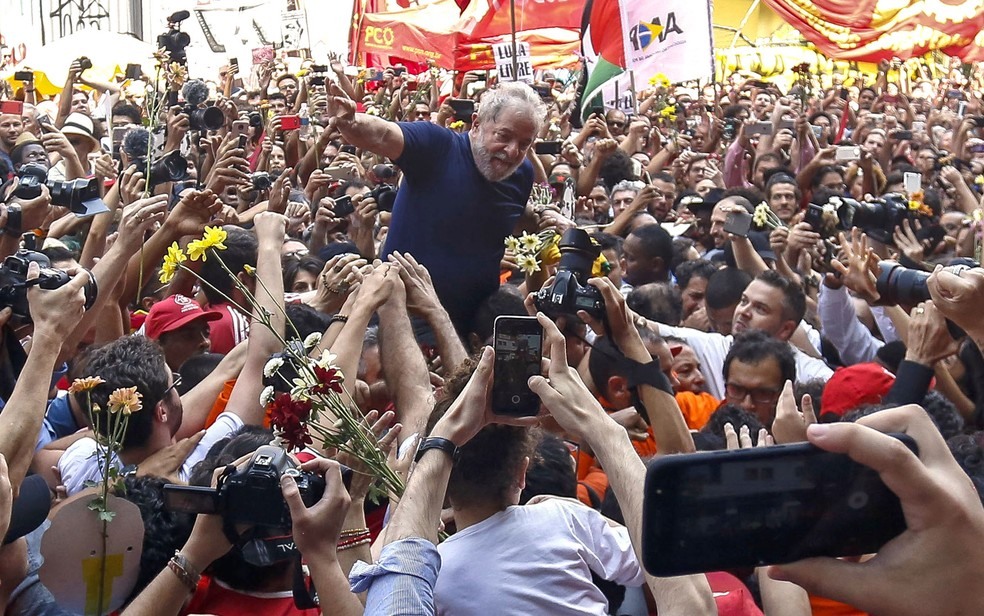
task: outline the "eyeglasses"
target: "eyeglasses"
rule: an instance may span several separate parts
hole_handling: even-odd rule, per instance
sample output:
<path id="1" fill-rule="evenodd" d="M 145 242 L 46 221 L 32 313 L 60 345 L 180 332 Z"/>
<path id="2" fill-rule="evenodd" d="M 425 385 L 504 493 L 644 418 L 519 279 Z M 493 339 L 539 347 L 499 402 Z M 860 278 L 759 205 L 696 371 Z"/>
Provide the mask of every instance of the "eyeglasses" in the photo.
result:
<path id="1" fill-rule="evenodd" d="M 181 375 L 175 372 L 172 372 L 172 385 L 167 388 L 164 392 L 162 398 L 167 396 L 171 391 L 176 389 L 182 383 L 182 379 Z"/>
<path id="2" fill-rule="evenodd" d="M 729 400 L 733 402 L 739 402 L 750 396 L 753 403 L 758 404 L 771 404 L 776 400 L 782 389 L 762 388 L 748 388 L 732 383 L 725 383 L 726 395 Z"/>

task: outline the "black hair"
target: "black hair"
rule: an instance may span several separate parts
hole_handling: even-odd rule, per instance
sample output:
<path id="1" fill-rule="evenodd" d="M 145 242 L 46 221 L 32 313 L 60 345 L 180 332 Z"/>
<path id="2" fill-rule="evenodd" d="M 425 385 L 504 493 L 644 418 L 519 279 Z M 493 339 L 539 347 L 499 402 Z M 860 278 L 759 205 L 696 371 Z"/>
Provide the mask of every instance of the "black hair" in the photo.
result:
<path id="1" fill-rule="evenodd" d="M 830 173 L 836 173 L 840 176 L 842 180 L 846 177 L 843 168 L 837 165 L 823 165 L 816 171 L 811 180 L 811 188 L 816 189 L 820 188 L 822 179 L 824 176 Z"/>
<path id="2" fill-rule="evenodd" d="M 31 145 L 35 145 L 44 148 L 42 142 L 32 139 L 19 144 L 12 148 L 9 155 L 10 160 L 13 166 L 15 167 L 19 165 L 23 162 L 24 151 Z M 6 177 L 6 174 L 0 176 L 1 177 Z M 8 169 L 11 170 L 8 163 Z"/>
<path id="3" fill-rule="evenodd" d="M 685 262 L 679 264 L 675 271 L 676 282 L 678 287 L 681 291 L 685 290 L 689 284 L 690 280 L 695 277 L 707 280 L 719 269 L 717 265 L 705 259 L 699 259 Z"/>
<path id="4" fill-rule="evenodd" d="M 670 265 L 670 271 L 675 276 L 678 267 L 690 261 L 688 255 L 696 243 L 693 239 L 686 237 L 679 236 L 672 238 L 672 257 Z"/>
<path id="5" fill-rule="evenodd" d="M 224 355 L 217 353 L 202 353 L 190 357 L 181 365 L 178 371 L 181 376 L 181 381 L 180 385 L 176 387 L 179 395 L 183 395 L 203 381 L 206 377 L 210 375 L 223 359 Z"/>
<path id="6" fill-rule="evenodd" d="M 74 260 L 78 257 L 75 252 L 63 246 L 53 245 L 44 248 L 40 251 L 53 263 Z"/>
<path id="7" fill-rule="evenodd" d="M 133 600 L 165 567 L 176 551 L 182 547 L 190 535 L 194 520 L 194 515 L 172 511 L 165 506 L 163 488 L 172 482 L 160 477 L 131 475 L 123 478 L 122 485 L 118 483 L 113 486 L 114 494 L 134 504 L 139 508 L 144 528 L 143 542 L 137 579 L 128 599 L 127 603 Z"/>
<path id="8" fill-rule="evenodd" d="M 151 436 L 156 414 L 155 407 L 164 397 L 169 386 L 168 379 L 169 371 L 161 347 L 155 342 L 144 336 L 135 335 L 123 337 L 94 350 L 88 356 L 82 372 L 86 377 L 97 376 L 102 378 L 104 382 L 86 393 L 75 394 L 76 401 L 84 411 L 89 401 L 107 413 L 109 396 L 116 389 L 136 386 L 141 398 L 142 409 L 130 415 L 122 445 L 124 449 L 143 446 Z M 99 422 L 100 429 L 106 430 L 109 422 Z"/>
<path id="9" fill-rule="evenodd" d="M 141 127 L 132 127 L 124 135 L 121 145 L 122 151 L 126 153 L 132 162 L 135 159 L 146 159 L 149 151 L 153 154 L 150 143 L 152 138 L 150 131 Z M 145 173 L 146 169 L 142 170 L 137 170 Z"/>
<path id="10" fill-rule="evenodd" d="M 810 124 L 814 124 L 816 120 L 822 117 L 826 118 L 830 123 L 832 128 L 834 124 L 834 119 L 827 113 L 823 111 L 815 112 L 808 117 L 808 121 Z"/>
<path id="11" fill-rule="evenodd" d="M 610 249 L 614 249 L 617 255 L 621 256 L 622 250 L 622 246 L 624 239 L 616 235 L 603 232 L 594 232 L 590 237 L 596 241 L 602 251 Z"/>
<path id="12" fill-rule="evenodd" d="M 571 453 L 564 441 L 556 436 L 544 432 L 537 443 L 526 474 L 526 484 L 520 495 L 520 504 L 524 505 L 533 497 L 539 495 L 552 495 L 573 498 L 577 497 L 577 478 Z"/>
<path id="13" fill-rule="evenodd" d="M 967 474 L 971 480 L 983 504 L 984 502 L 984 432 L 977 431 L 971 434 L 961 434 L 950 437 L 947 441 L 948 448 L 958 464 Z"/>
<path id="14" fill-rule="evenodd" d="M 705 293 L 705 301 L 708 308 L 718 310 L 737 304 L 740 300 L 745 289 L 753 279 L 748 273 L 733 267 L 726 267 L 717 270 L 710 275 Z"/>
<path id="15" fill-rule="evenodd" d="M 763 282 L 783 292 L 783 304 L 782 308 L 784 320 L 798 323 L 803 320 L 806 312 L 806 298 L 804 290 L 797 282 L 785 277 L 773 270 L 767 270 L 757 276 L 755 280 Z"/>
<path id="16" fill-rule="evenodd" d="M 493 335 L 495 318 L 501 315 L 528 316 L 524 303 L 524 299 L 517 289 L 509 285 L 502 285 L 480 303 L 471 321 L 468 332 L 476 334 L 477 338 L 483 343 Z"/>
<path id="17" fill-rule="evenodd" d="M 256 238 L 253 233 L 236 226 L 226 225 L 222 228 L 228 233 L 225 242 L 226 250 L 222 251 L 221 259 L 212 259 L 204 260 L 199 275 L 207 284 L 202 285 L 203 291 L 210 305 L 224 302 L 226 297 L 231 296 L 234 288 L 234 282 L 221 264 L 222 261 L 234 275 L 244 271 L 245 264 L 256 268 L 258 246 Z"/>
<path id="18" fill-rule="evenodd" d="M 740 113 L 747 110 L 744 106 L 737 104 L 732 104 L 724 108 L 722 115 L 723 119 L 733 118 L 737 118 Z"/>
<path id="19" fill-rule="evenodd" d="M 647 319 L 671 326 L 679 325 L 682 315 L 682 300 L 679 290 L 667 283 L 648 283 L 634 288 L 626 298 L 626 306 Z"/>
<path id="20" fill-rule="evenodd" d="M 122 101 L 112 107 L 112 117 L 125 117 L 131 120 L 132 124 L 140 125 L 142 120 L 142 111 L 135 105 Z"/>
<path id="21" fill-rule="evenodd" d="M 619 182 L 625 180 L 635 180 L 633 170 L 632 159 L 624 150 L 616 149 L 601 165 L 599 176 L 604 182 L 610 194 L 613 187 Z"/>
<path id="22" fill-rule="evenodd" d="M 672 236 L 659 224 L 647 224 L 633 230 L 629 235 L 634 236 L 640 240 L 642 248 L 646 257 L 651 258 L 657 257 L 662 259 L 663 269 L 661 273 L 661 278 L 666 279 L 671 267 L 673 256 Z"/>
<path id="23" fill-rule="evenodd" d="M 355 178 L 341 183 L 336 190 L 334 196 L 337 197 L 345 195 L 346 191 L 351 188 L 360 189 L 369 187 L 367 183 L 359 179 Z"/>
<path id="24" fill-rule="evenodd" d="M 676 185 L 676 181 L 672 174 L 666 171 L 660 171 L 656 173 L 651 175 L 651 180 L 658 180 Z"/>
<path id="25" fill-rule="evenodd" d="M 606 396 L 610 378 L 620 374 L 616 358 L 621 356 L 620 352 L 607 336 L 596 338 L 589 352 L 588 371 L 597 393 L 602 396 Z"/>
<path id="26" fill-rule="evenodd" d="M 277 100 L 282 100 L 286 101 L 286 95 L 280 92 L 276 92 L 268 95 L 267 98 L 268 101 Z"/>
<path id="27" fill-rule="evenodd" d="M 795 356 L 788 342 L 779 340 L 759 330 L 749 330 L 736 335 L 724 361 L 723 368 L 723 376 L 726 382 L 729 376 L 731 363 L 735 360 L 751 365 L 758 365 L 763 361 L 769 358 L 775 358 L 780 368 L 782 383 L 789 381 L 796 382 L 796 369 Z"/>
<path id="28" fill-rule="evenodd" d="M 724 427 L 726 423 L 731 423 L 737 433 L 742 425 L 747 426 L 754 442 L 757 438 L 759 430 L 766 427 L 755 414 L 745 410 L 736 405 L 729 403 L 725 403 L 712 413 L 705 425 L 697 433 L 704 436 L 702 445 L 707 449 L 726 449 L 726 442 Z"/>
<path id="29" fill-rule="evenodd" d="M 289 292 L 299 273 L 303 271 L 317 276 L 321 274 L 326 262 L 322 259 L 316 256 L 309 254 L 297 256 L 282 256 L 282 272 L 284 289 Z"/>
<path id="30" fill-rule="evenodd" d="M 308 336 L 313 333 L 321 333 L 325 331 L 330 323 L 330 317 L 311 306 L 301 303 L 288 303 L 285 308 L 287 319 L 294 327 L 288 326 L 285 331 L 288 340 L 295 337 L 295 328 L 302 341 Z"/>

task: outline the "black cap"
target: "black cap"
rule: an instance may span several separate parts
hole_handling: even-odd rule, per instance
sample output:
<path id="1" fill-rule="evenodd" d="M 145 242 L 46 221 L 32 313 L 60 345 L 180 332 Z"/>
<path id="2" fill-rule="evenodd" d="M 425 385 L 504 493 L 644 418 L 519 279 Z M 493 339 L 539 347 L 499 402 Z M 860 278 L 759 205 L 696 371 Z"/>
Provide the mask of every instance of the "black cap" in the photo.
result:
<path id="1" fill-rule="evenodd" d="M 28 534 L 40 526 L 47 518 L 51 505 L 51 493 L 43 477 L 39 475 L 32 475 L 25 478 L 21 485 L 18 496 L 13 502 L 10 523 L 6 535 L 3 540 L 4 546 Z"/>

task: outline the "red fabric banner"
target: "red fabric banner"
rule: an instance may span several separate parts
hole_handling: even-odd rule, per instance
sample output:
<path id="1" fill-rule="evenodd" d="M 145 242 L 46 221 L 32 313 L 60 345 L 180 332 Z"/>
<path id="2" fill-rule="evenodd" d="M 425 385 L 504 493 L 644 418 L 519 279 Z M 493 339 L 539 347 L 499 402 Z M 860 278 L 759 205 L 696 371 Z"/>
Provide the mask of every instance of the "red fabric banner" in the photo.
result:
<path id="1" fill-rule="evenodd" d="M 981 45 L 984 41 L 984 0 L 919 0 L 904 2 L 895 0 L 765 0 L 767 5 L 818 47 L 821 52 L 832 58 L 875 62 L 896 57 L 903 59 L 920 56 L 934 49 L 970 62 L 984 59 Z"/>

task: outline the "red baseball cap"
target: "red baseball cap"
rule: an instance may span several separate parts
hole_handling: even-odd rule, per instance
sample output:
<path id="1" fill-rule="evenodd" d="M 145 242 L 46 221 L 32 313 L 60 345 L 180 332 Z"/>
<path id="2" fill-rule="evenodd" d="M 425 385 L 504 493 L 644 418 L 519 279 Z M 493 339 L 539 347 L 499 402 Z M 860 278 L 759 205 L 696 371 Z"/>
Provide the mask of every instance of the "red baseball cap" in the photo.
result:
<path id="1" fill-rule="evenodd" d="M 832 413 L 840 415 L 859 407 L 867 405 L 880 404 L 894 383 L 895 379 L 894 375 L 878 363 L 869 362 L 838 369 L 825 385 L 821 400 L 821 414 Z"/>
<path id="2" fill-rule="evenodd" d="M 147 337 L 157 341 L 161 335 L 175 330 L 197 320 L 214 321 L 222 318 L 221 313 L 207 312 L 194 300 L 182 295 L 173 295 L 154 304 L 144 322 L 144 330 Z"/>

